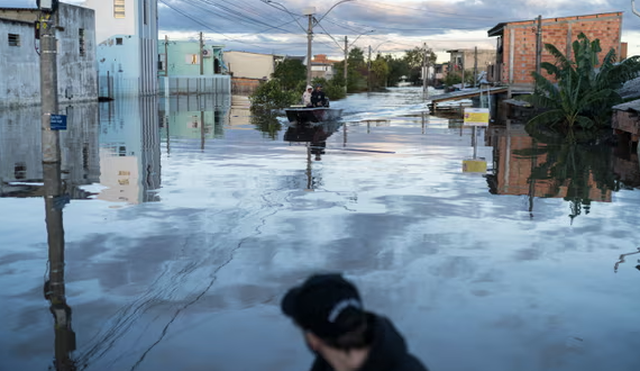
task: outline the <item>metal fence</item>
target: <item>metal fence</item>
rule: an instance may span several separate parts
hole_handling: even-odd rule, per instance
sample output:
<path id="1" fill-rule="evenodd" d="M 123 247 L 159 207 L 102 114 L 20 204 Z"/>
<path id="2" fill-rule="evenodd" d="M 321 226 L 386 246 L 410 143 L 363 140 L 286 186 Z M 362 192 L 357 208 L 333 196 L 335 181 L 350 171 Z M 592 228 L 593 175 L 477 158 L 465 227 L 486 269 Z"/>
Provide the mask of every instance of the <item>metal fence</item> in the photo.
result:
<path id="1" fill-rule="evenodd" d="M 159 86 L 160 94 L 164 96 L 178 95 L 211 94 L 231 94 L 231 77 L 228 75 L 216 75 L 214 76 L 181 76 L 159 77 Z"/>

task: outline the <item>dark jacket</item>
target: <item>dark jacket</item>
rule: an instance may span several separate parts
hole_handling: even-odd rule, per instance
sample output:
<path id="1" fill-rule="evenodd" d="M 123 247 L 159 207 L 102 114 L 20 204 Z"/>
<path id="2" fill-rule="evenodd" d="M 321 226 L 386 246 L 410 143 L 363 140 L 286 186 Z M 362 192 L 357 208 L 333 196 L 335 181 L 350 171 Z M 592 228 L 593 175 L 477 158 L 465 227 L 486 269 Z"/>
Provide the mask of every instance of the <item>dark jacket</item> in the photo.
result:
<path id="1" fill-rule="evenodd" d="M 325 94 L 324 91 L 313 90 L 311 97 L 311 100 L 312 106 L 317 107 L 321 107 L 326 106 L 327 99 Z"/>
<path id="2" fill-rule="evenodd" d="M 386 318 L 370 314 L 368 318 L 374 330 L 374 339 L 367 359 L 364 364 L 358 371 L 429 371 L 419 360 L 409 353 L 404 339 L 395 328 L 391 322 Z M 318 355 L 310 371 L 334 371 L 330 364 Z"/>

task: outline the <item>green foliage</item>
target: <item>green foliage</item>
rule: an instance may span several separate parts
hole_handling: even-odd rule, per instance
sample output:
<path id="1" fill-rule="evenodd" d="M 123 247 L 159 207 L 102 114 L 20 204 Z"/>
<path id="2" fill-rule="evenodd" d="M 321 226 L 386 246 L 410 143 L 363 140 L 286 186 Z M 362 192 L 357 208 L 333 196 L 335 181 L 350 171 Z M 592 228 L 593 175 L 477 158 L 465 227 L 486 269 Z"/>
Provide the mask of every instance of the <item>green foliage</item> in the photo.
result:
<path id="1" fill-rule="evenodd" d="M 547 43 L 544 48 L 556 58 L 555 64 L 544 62 L 541 66 L 550 76 L 551 80 L 535 72 L 532 74 L 535 80 L 535 90 L 533 95 L 523 98 L 544 111 L 530 120 L 529 125 L 545 124 L 561 132 L 568 132 L 575 128 L 585 130 L 595 130 L 610 126 L 610 120 L 613 106 L 623 101 L 617 91 L 625 82 L 638 76 L 640 69 L 640 56 L 632 57 L 616 64 L 615 50 L 611 49 L 600 62 L 598 56 L 602 50 L 598 39 L 590 41 L 582 32 L 573 43 L 573 59 L 566 56 L 553 45 Z"/>
<path id="2" fill-rule="evenodd" d="M 297 87 L 299 82 L 306 79 L 306 68 L 300 60 L 292 59 L 286 59 L 275 66 L 275 70 L 271 77 L 276 78 L 281 82 L 281 86 L 285 89 L 289 90 L 293 90 Z"/>
<path id="3" fill-rule="evenodd" d="M 386 87 L 387 76 L 389 75 L 389 67 L 385 59 L 378 55 L 378 58 L 372 62 L 371 67 L 370 83 L 373 90 L 378 90 Z"/>
<path id="4" fill-rule="evenodd" d="M 458 84 L 462 83 L 462 75 L 460 72 L 450 71 L 446 76 L 444 80 L 445 86 L 449 87 Z M 469 86 L 473 85 L 474 81 L 473 72 L 465 70 L 465 86 Z"/>
<path id="5" fill-rule="evenodd" d="M 338 83 L 338 82 L 335 78 L 330 80 L 326 80 L 325 78 L 317 78 L 312 79 L 312 85 L 320 84 L 323 86 L 323 90 L 330 101 L 338 100 L 346 97 L 344 90 L 344 86 Z M 340 80 L 344 80 L 342 77 Z"/>
<path id="6" fill-rule="evenodd" d="M 433 66 L 436 62 L 437 58 L 436 54 L 429 48 L 421 47 L 415 47 L 414 49 L 405 51 L 405 55 L 403 59 L 408 67 L 409 71 L 408 75 L 409 79 L 412 83 L 417 84 L 421 79 L 421 72 L 424 61 L 425 52 L 429 62 L 429 64 Z"/>
<path id="7" fill-rule="evenodd" d="M 395 86 L 400 81 L 400 77 L 404 76 L 408 76 L 410 72 L 408 64 L 404 60 L 403 58 L 396 58 L 391 55 L 387 55 L 383 57 L 387 64 L 389 70 L 387 78 L 387 86 Z"/>
<path id="8" fill-rule="evenodd" d="M 252 110 L 257 111 L 266 111 L 285 108 L 300 102 L 303 90 L 297 91 L 284 89 L 281 80 L 273 78 L 275 79 L 262 83 L 250 97 L 252 105 Z"/>

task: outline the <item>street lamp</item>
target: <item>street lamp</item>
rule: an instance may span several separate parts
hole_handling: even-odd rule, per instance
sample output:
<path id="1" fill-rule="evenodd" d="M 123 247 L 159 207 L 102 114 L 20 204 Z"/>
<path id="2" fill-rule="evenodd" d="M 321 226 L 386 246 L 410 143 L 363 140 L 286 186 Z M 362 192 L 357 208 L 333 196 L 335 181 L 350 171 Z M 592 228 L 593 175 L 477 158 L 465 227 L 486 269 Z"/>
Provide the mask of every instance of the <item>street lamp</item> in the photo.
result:
<path id="1" fill-rule="evenodd" d="M 313 15 L 315 14 L 315 7 L 305 8 L 304 15 L 308 17 L 308 26 L 306 30 L 307 34 L 308 41 L 307 50 L 307 73 L 306 84 L 310 86 L 311 80 L 311 69 L 313 29 L 314 26 L 318 24 L 323 19 L 337 6 L 343 3 L 356 0 L 341 0 L 333 5 L 328 11 L 324 13 L 320 19 L 314 19 Z M 274 4 L 279 6 L 286 12 L 293 16 L 293 14 L 281 3 L 270 0 L 261 0 L 267 4 Z M 304 29 L 300 23 L 298 24 Z"/>
<path id="2" fill-rule="evenodd" d="M 637 9 L 636 11 L 635 4 L 635 0 L 631 0 L 632 8 L 633 13 L 637 16 L 640 17 L 640 13 Z"/>

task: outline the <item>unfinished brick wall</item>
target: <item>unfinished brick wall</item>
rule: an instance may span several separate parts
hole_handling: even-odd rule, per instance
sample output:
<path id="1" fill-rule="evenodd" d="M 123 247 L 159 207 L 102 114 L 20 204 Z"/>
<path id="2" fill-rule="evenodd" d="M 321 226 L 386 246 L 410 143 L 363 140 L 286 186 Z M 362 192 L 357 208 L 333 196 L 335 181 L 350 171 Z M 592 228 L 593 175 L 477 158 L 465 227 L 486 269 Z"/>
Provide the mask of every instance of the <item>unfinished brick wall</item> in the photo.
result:
<path id="1" fill-rule="evenodd" d="M 542 39 L 543 45 L 548 43 L 556 46 L 563 53 L 572 56 L 572 49 L 571 45 L 576 39 L 582 31 L 590 40 L 599 39 L 602 48 L 601 59 L 612 47 L 616 52 L 616 56 L 619 60 L 621 53 L 621 38 L 622 16 L 621 12 L 614 13 L 547 19 L 542 19 Z M 515 84 L 530 84 L 534 82 L 530 72 L 535 71 L 536 53 L 536 42 L 537 20 L 509 23 L 505 26 L 503 35 L 504 53 L 502 76 L 502 82 Z M 543 46 L 542 61 L 554 63 L 555 59 L 549 54 Z M 510 72 L 512 60 L 514 70 Z M 511 46 L 513 40 L 513 57 Z"/>

